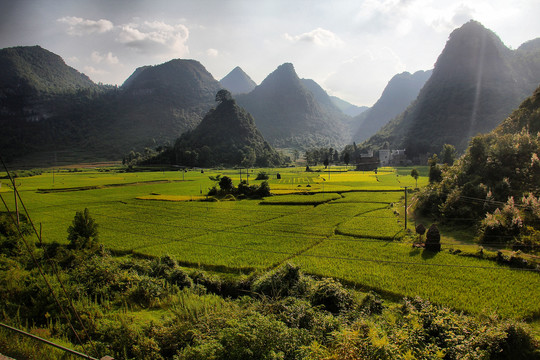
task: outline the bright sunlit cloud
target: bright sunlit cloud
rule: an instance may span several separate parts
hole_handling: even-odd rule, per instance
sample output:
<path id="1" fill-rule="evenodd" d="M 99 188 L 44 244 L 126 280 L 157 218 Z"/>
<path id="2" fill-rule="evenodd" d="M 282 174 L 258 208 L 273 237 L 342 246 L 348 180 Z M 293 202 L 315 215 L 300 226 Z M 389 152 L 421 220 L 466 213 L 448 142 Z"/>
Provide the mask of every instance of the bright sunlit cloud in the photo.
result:
<path id="1" fill-rule="evenodd" d="M 107 32 L 113 29 L 113 24 L 110 20 L 101 19 L 97 21 L 71 16 L 59 18 L 57 21 L 68 25 L 68 34 L 74 36 L 81 36 L 95 33 L 99 33 L 99 34 Z"/>

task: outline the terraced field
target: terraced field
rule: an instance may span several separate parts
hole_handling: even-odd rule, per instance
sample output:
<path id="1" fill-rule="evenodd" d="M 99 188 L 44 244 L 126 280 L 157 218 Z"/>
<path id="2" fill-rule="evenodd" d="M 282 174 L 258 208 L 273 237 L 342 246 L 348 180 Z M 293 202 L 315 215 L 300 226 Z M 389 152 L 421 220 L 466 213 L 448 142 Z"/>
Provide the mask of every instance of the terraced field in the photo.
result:
<path id="1" fill-rule="evenodd" d="M 33 177 L 15 179 L 32 220 L 41 230 L 45 242 L 66 242 L 67 230 L 76 211 L 88 208 L 99 225 L 100 240 L 107 248 L 119 252 L 131 252 L 147 256 L 173 255 L 183 266 L 198 267 L 226 273 L 247 273 L 271 268 L 289 261 L 300 264 L 305 271 L 322 276 L 334 276 L 361 289 L 373 289 L 393 297 L 416 295 L 472 313 L 497 313 L 502 316 L 535 319 L 540 315 L 539 287 L 540 277 L 537 273 L 513 270 L 490 261 L 453 255 L 444 251 L 435 255 L 415 249 L 401 240 L 404 234 L 403 186 L 415 187 L 415 179 L 406 175 L 411 169 L 381 169 L 378 173 L 346 171 L 342 168 L 334 168 L 330 171 L 306 172 L 301 168 L 264 170 L 270 175 L 270 187 L 275 195 L 261 200 L 207 201 L 206 192 L 215 183 L 208 178 L 218 174 L 230 176 L 236 185 L 240 180 L 240 173 L 234 170 L 210 171 L 128 173 L 91 171 L 54 173 L 46 173 Z M 13 210 L 13 195 L 4 178 L 0 192 Z M 253 180 L 259 170 L 250 172 L 250 183 L 259 183 Z M 420 177 L 419 186 L 426 185 L 427 177 Z"/>

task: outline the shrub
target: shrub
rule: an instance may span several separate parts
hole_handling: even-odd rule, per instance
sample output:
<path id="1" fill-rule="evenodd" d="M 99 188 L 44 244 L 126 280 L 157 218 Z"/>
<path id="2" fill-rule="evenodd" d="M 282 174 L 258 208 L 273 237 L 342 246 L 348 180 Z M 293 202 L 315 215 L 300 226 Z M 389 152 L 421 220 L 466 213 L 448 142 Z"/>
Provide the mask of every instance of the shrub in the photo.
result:
<path id="1" fill-rule="evenodd" d="M 364 313 L 368 315 L 375 314 L 381 314 L 384 308 L 384 306 L 382 300 L 379 295 L 373 292 L 369 292 L 364 298 L 361 303 L 361 308 Z"/>
<path id="2" fill-rule="evenodd" d="M 266 172 L 262 171 L 260 172 L 259 172 L 255 180 L 267 180 L 269 179 L 269 175 Z"/>
<path id="3" fill-rule="evenodd" d="M 348 290 L 343 287 L 341 283 L 331 278 L 325 278 L 315 283 L 310 297 L 313 305 L 323 305 L 324 309 L 335 314 L 345 311 L 350 310 L 354 304 L 354 300 L 352 295 Z"/>
<path id="4" fill-rule="evenodd" d="M 288 263 L 273 271 L 267 273 L 255 280 L 252 286 L 252 290 L 255 292 L 276 298 L 289 296 L 295 294 L 302 275 L 298 266 Z"/>
<path id="5" fill-rule="evenodd" d="M 170 272 L 167 279 L 171 284 L 176 285 L 181 289 L 187 287 L 191 288 L 192 286 L 193 288 L 193 282 L 186 272 L 178 268 L 176 268 Z"/>

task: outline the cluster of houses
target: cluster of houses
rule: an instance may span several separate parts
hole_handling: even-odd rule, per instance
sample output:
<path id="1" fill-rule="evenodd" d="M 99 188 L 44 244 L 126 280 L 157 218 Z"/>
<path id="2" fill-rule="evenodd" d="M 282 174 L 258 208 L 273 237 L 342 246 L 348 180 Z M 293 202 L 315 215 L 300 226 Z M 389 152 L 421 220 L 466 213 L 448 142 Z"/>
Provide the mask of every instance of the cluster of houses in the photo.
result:
<path id="1" fill-rule="evenodd" d="M 378 167 L 393 166 L 407 166 L 411 161 L 406 159 L 405 149 L 401 150 L 380 149 L 377 156 L 372 150 L 367 153 L 361 154 L 360 158 L 356 158 L 356 170 L 361 171 L 375 171 Z"/>

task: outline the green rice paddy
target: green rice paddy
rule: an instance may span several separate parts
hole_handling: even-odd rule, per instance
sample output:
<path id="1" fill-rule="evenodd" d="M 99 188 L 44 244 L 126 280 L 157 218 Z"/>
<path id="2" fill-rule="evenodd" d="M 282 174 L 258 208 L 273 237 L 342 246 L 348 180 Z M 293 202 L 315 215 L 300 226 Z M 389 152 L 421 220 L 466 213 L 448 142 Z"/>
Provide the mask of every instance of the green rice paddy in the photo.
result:
<path id="1" fill-rule="evenodd" d="M 349 171 L 344 167 L 310 173 L 298 168 L 264 169 L 270 176 L 269 184 L 275 196 L 256 200 L 208 201 L 206 194 L 215 183 L 208 178 L 218 174 L 230 176 L 236 185 L 240 180 L 240 172 L 235 170 L 178 171 L 125 173 L 118 171 L 85 170 L 80 172 L 57 171 L 15 180 L 22 199 L 36 227 L 41 230 L 43 241 L 66 243 L 67 230 L 76 212 L 88 208 L 99 225 L 99 240 L 108 248 L 119 253 L 130 252 L 147 256 L 172 255 L 184 266 L 199 267 L 232 274 L 266 270 L 287 262 L 300 264 L 304 271 L 317 275 L 335 277 L 361 289 L 371 289 L 392 297 L 417 295 L 435 302 L 475 314 L 484 313 L 523 319 L 537 319 L 540 315 L 540 275 L 534 272 L 511 269 L 491 261 L 454 255 L 444 251 L 433 255 L 414 248 L 401 240 L 406 233 L 404 227 L 403 186 L 415 187 L 415 180 L 407 175 L 411 170 L 384 168 L 377 173 Z M 1 179 L 0 193 L 10 209 L 14 209 L 13 193 L 6 179 Z M 254 180 L 259 170 L 252 170 L 249 183 L 261 183 Z M 428 178 L 420 177 L 417 186 L 425 186 Z M 245 170 L 241 179 L 246 179 Z"/>

